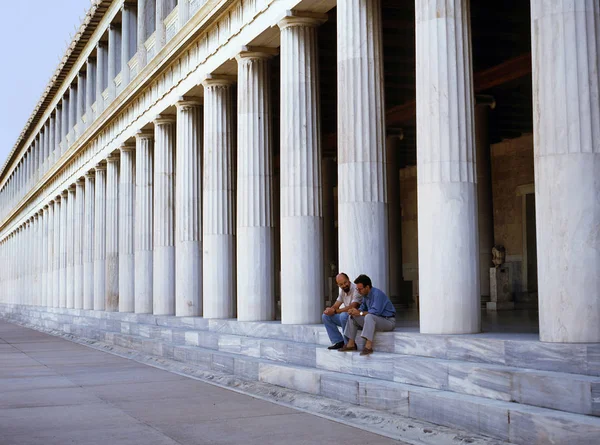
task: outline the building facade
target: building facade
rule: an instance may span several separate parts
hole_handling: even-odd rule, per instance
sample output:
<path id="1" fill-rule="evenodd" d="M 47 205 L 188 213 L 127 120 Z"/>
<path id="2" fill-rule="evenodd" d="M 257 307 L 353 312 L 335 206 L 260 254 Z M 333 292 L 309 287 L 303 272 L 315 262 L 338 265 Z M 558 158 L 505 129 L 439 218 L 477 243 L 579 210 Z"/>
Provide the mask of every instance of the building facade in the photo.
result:
<path id="1" fill-rule="evenodd" d="M 282 325 L 318 324 L 324 305 L 334 296 L 333 278 L 338 271 L 369 274 L 374 284 L 400 301 L 417 302 L 421 334 L 475 334 L 481 332 L 481 301 L 490 294 L 491 247 L 506 245 L 510 285 L 539 304 L 539 340 L 551 343 L 600 343 L 600 185 L 599 8 L 597 0 L 511 1 L 497 7 L 485 2 L 422 0 L 136 0 L 96 0 L 0 173 L 0 300 L 3 304 L 41 308 L 165 315 L 258 322 L 280 319 Z"/>

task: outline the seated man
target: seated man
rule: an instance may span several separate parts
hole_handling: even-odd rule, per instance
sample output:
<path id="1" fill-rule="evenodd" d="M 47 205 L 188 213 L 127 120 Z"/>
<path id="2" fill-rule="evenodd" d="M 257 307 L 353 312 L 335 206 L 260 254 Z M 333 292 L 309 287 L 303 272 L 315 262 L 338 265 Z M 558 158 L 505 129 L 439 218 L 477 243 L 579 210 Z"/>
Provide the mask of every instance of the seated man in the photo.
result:
<path id="1" fill-rule="evenodd" d="M 349 340 L 344 347 L 339 349 L 340 352 L 353 351 L 358 350 L 355 341 L 358 329 L 362 328 L 362 332 L 361 336 L 366 340 L 364 348 L 360 355 L 367 355 L 373 353 L 372 342 L 376 331 L 393 331 L 396 323 L 395 316 L 396 312 L 394 306 L 386 295 L 379 289 L 372 287 L 371 279 L 365 275 L 359 275 L 354 282 L 356 285 L 359 293 L 364 297 L 359 309 L 349 309 L 350 320 L 347 322 L 344 334 Z"/>
<path id="2" fill-rule="evenodd" d="M 352 308 L 356 309 L 360 304 L 363 297 L 359 294 L 355 284 L 350 281 L 348 276 L 344 273 L 341 273 L 336 276 L 336 282 L 341 291 L 334 305 L 325 309 L 322 316 L 322 320 L 326 328 L 327 332 L 332 344 L 328 349 L 339 349 L 345 345 L 346 339 L 339 333 L 338 326 L 341 326 L 343 333 L 349 315 L 347 311 Z"/>

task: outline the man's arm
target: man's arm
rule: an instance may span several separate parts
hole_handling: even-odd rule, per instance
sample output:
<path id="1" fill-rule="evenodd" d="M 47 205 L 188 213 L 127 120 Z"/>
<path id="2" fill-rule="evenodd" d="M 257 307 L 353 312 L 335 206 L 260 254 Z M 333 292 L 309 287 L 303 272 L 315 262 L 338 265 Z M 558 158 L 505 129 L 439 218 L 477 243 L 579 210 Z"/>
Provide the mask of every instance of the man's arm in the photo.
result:
<path id="1" fill-rule="evenodd" d="M 349 309 L 356 308 L 358 308 L 359 304 L 355 302 L 351 303 L 350 305 L 343 308 L 337 309 L 339 308 L 334 308 L 336 309 L 335 313 L 349 312 Z"/>
<path id="2" fill-rule="evenodd" d="M 344 310 L 346 308 L 340 309 L 339 308 L 343 302 L 339 301 L 336 301 L 334 305 L 325 309 L 324 312 L 325 315 L 330 315 L 330 316 L 340 312 Z"/>
<path id="3" fill-rule="evenodd" d="M 373 315 L 382 316 L 387 300 L 387 299 L 384 293 L 378 290 L 377 289 L 373 294 L 371 298 L 371 304 L 368 312 Z"/>

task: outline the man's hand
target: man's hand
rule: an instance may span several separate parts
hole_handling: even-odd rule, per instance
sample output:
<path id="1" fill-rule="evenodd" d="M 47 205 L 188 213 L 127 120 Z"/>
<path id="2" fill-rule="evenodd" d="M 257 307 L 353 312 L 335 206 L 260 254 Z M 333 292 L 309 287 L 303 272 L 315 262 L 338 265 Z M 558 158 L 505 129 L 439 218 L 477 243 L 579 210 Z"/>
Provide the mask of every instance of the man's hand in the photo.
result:
<path id="1" fill-rule="evenodd" d="M 348 311 L 348 314 L 352 316 L 358 316 L 360 315 L 360 311 L 358 309 L 354 308 L 350 308 Z"/>
<path id="2" fill-rule="evenodd" d="M 331 316 L 335 314 L 335 310 L 331 307 L 327 307 L 324 311 L 323 313 L 326 315 Z"/>

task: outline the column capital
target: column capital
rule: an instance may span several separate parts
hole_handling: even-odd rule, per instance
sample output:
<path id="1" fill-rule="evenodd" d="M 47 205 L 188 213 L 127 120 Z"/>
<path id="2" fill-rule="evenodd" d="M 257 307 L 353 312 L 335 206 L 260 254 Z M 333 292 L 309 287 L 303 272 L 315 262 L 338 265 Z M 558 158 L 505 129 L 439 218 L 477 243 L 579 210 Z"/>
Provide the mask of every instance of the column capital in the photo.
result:
<path id="1" fill-rule="evenodd" d="M 103 161 L 97 164 L 96 164 L 95 168 L 94 168 L 96 172 L 99 171 L 105 171 L 107 167 L 106 168 L 106 163 L 107 162 Z"/>
<path id="2" fill-rule="evenodd" d="M 126 152 L 131 152 L 135 151 L 136 146 L 135 143 L 131 142 L 126 142 L 119 149 L 121 153 Z"/>
<path id="3" fill-rule="evenodd" d="M 92 181 L 95 177 L 95 169 L 93 168 L 91 169 L 85 173 L 85 178 L 92 179 Z"/>
<path id="4" fill-rule="evenodd" d="M 107 163 L 112 163 L 116 162 L 120 160 L 120 153 L 119 151 L 115 151 L 110 154 L 109 155 L 107 158 Z"/>
<path id="5" fill-rule="evenodd" d="M 154 132 L 151 130 L 139 130 L 135 135 L 136 141 L 141 140 L 153 140 L 154 138 Z"/>
<path id="6" fill-rule="evenodd" d="M 66 189 L 62 191 L 61 194 L 62 198 L 65 199 L 63 198 L 68 198 L 68 190 Z"/>
<path id="7" fill-rule="evenodd" d="M 85 183 L 85 179 L 82 175 L 82 177 L 77 178 L 75 184 L 78 185 L 83 185 Z M 87 173 L 86 174 L 87 176 Z"/>
<path id="8" fill-rule="evenodd" d="M 235 57 L 238 62 L 244 59 L 269 59 L 279 54 L 278 48 L 263 47 L 247 46 L 243 46 L 239 53 Z"/>
<path id="9" fill-rule="evenodd" d="M 186 111 L 185 110 L 202 105 L 202 99 L 197 97 L 185 96 L 180 96 L 176 104 L 177 109 Z"/>
<path id="10" fill-rule="evenodd" d="M 176 121 L 176 116 L 174 115 L 168 115 L 160 114 L 152 121 L 156 125 L 163 125 L 174 124 Z M 150 137 L 154 137 L 154 133 L 151 131 L 141 131 L 137 133 L 141 135 L 142 135 L 141 138 L 145 137 L 145 135 L 149 135 Z"/>
<path id="11" fill-rule="evenodd" d="M 62 199 L 62 197 L 59 193 L 59 195 L 55 196 L 54 201 L 55 203 L 59 203 Z"/>
<path id="12" fill-rule="evenodd" d="M 67 188 L 67 192 L 75 192 L 76 188 L 75 184 L 74 183 L 70 185 Z"/>
<path id="13" fill-rule="evenodd" d="M 291 27 L 317 27 L 328 21 L 328 16 L 327 14 L 302 11 L 288 10 L 285 16 L 278 23 L 278 27 L 282 30 Z"/>
<path id="14" fill-rule="evenodd" d="M 137 8 L 137 3 L 136 3 L 132 1 L 128 1 L 126 0 L 121 6 L 121 11 L 124 11 L 125 9 L 132 8 Z"/>
<path id="15" fill-rule="evenodd" d="M 233 75 L 223 75 L 207 74 L 204 79 L 201 83 L 204 87 L 217 86 L 230 86 L 234 84 L 237 80 L 237 76 Z"/>

